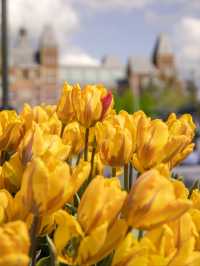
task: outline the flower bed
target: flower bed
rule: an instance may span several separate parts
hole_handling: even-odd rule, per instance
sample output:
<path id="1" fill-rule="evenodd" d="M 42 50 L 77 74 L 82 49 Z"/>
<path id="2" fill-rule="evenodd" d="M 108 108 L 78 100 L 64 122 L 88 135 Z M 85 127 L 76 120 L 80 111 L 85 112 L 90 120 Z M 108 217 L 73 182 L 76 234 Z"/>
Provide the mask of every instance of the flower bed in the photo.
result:
<path id="1" fill-rule="evenodd" d="M 0 266 L 54 265 L 103 266 L 200 266 L 200 194 L 198 181 L 188 190 L 180 178 L 172 175 L 172 169 L 189 155 L 194 149 L 193 140 L 196 128 L 191 116 L 187 114 L 177 117 L 172 113 L 166 121 L 159 119 L 152 119 L 140 111 L 130 114 L 122 110 L 117 114 L 114 109 L 113 94 L 100 85 L 88 85 L 81 89 L 78 85 L 71 86 L 66 83 L 63 88 L 62 94 L 57 105 L 43 105 L 32 107 L 26 104 L 19 115 L 14 111 L 0 111 L 0 136 L 1 165 L 0 186 Z M 109 165 L 110 177 L 105 177 L 104 174 Z M 133 167 L 138 172 L 133 180 Z M 123 184 L 120 183 L 119 176 L 123 176 Z"/>

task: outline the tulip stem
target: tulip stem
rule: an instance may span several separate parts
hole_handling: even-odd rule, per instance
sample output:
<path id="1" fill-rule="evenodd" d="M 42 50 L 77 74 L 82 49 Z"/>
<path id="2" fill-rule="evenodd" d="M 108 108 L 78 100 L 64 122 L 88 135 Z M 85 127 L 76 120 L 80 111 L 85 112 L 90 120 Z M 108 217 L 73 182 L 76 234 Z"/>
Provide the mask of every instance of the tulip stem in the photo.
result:
<path id="1" fill-rule="evenodd" d="M 83 152 L 81 151 L 78 155 L 77 157 L 76 166 L 78 165 L 82 156 Z"/>
<path id="2" fill-rule="evenodd" d="M 132 182 L 133 168 L 131 162 L 129 165 L 129 190 L 130 190 L 132 186 Z"/>
<path id="3" fill-rule="evenodd" d="M 62 123 L 62 125 L 60 135 L 61 139 L 63 136 L 64 131 L 65 127 L 65 124 Z"/>
<path id="4" fill-rule="evenodd" d="M 112 177 L 115 177 L 116 175 L 116 168 L 114 167 L 112 167 Z"/>
<path id="5" fill-rule="evenodd" d="M 84 156 L 84 161 L 88 161 L 88 147 L 89 133 L 89 128 L 86 128 L 85 135 L 85 141 Z"/>
<path id="6" fill-rule="evenodd" d="M 6 151 L 2 151 L 1 154 L 0 163 L 1 167 L 5 162 L 9 160 L 9 156 L 10 157 L 8 152 Z"/>
<path id="7" fill-rule="evenodd" d="M 94 139 L 92 152 L 91 159 L 91 167 L 89 176 L 88 180 L 88 184 L 91 182 L 94 168 L 94 162 L 96 150 L 96 140 Z"/>
<path id="8" fill-rule="evenodd" d="M 129 189 L 129 183 L 128 168 L 128 164 L 125 164 L 124 167 L 124 188 L 127 192 Z"/>
<path id="9" fill-rule="evenodd" d="M 138 240 L 140 240 L 143 236 L 143 230 L 140 229 L 138 233 Z"/>
<path id="10" fill-rule="evenodd" d="M 39 223 L 39 217 L 38 215 L 34 215 L 32 224 L 30 232 L 31 245 L 30 250 L 31 262 L 30 266 L 35 266 L 36 262 L 37 248 L 37 230 Z"/>
<path id="11" fill-rule="evenodd" d="M 50 253 L 50 264 L 51 262 L 50 266 L 58 266 L 57 255 L 56 253 L 56 249 L 50 237 L 47 235 L 46 238 L 47 238 L 47 242 L 49 247 Z"/>

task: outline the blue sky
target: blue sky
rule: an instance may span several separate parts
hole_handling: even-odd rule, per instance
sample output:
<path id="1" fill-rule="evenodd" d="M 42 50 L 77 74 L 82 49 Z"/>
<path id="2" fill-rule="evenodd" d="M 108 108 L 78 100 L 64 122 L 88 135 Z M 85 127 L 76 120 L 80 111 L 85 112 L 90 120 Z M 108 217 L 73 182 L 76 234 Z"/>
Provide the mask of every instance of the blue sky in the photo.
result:
<path id="1" fill-rule="evenodd" d="M 200 63 L 200 0 L 40 0 L 40 4 L 36 5 L 36 1 L 28 0 L 9 0 L 11 37 L 14 39 L 18 28 L 25 25 L 29 31 L 31 41 L 36 46 L 40 34 L 44 25 L 48 23 L 53 25 L 60 45 L 61 59 L 62 63 L 79 62 L 85 64 L 97 64 L 105 54 L 109 54 L 118 56 L 122 62 L 126 62 L 129 55 L 143 55 L 150 56 L 157 36 L 160 32 L 167 32 L 171 39 L 172 45 L 177 57 L 177 64 L 183 68 L 198 71 Z"/>

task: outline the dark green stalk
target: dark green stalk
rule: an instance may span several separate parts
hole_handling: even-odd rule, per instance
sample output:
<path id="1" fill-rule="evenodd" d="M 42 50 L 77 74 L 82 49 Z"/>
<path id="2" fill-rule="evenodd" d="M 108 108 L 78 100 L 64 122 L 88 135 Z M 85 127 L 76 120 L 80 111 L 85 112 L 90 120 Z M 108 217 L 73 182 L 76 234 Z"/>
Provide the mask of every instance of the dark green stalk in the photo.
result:
<path id="1" fill-rule="evenodd" d="M 129 189 L 129 183 L 128 168 L 128 164 L 125 164 L 124 167 L 124 188 L 127 192 Z"/>
<path id="2" fill-rule="evenodd" d="M 138 235 L 138 240 L 140 240 L 143 236 L 143 230 L 139 230 Z"/>
<path id="3" fill-rule="evenodd" d="M 88 147 L 89 133 L 89 128 L 86 128 L 85 135 L 85 140 L 84 155 L 84 161 L 88 161 Z"/>
<path id="4" fill-rule="evenodd" d="M 9 160 L 12 154 L 8 154 L 10 153 L 6 151 L 1 151 L 0 163 L 1 167 L 5 162 Z"/>
<path id="5" fill-rule="evenodd" d="M 116 168 L 114 167 L 112 167 L 112 177 L 115 177 L 116 175 Z"/>
<path id="6" fill-rule="evenodd" d="M 94 162 L 96 150 L 96 140 L 94 139 L 92 152 L 91 159 L 91 167 L 89 176 L 88 181 L 88 185 L 91 181 L 93 176 L 94 165 Z"/>
<path id="7" fill-rule="evenodd" d="M 60 136 L 62 139 L 64 131 L 65 127 L 65 124 L 62 123 L 61 131 Z"/>
<path id="8" fill-rule="evenodd" d="M 50 237 L 47 235 L 46 238 L 47 238 L 47 242 L 49 247 L 50 253 L 50 265 L 48 266 L 57 266 L 59 265 L 57 259 L 56 249 Z"/>
<path id="9" fill-rule="evenodd" d="M 31 262 L 30 266 L 35 266 L 36 264 L 37 247 L 37 229 L 39 224 L 39 220 L 40 220 L 38 215 L 34 215 L 32 224 L 30 232 L 31 245 L 30 250 Z"/>
<path id="10" fill-rule="evenodd" d="M 129 163 L 129 191 L 131 189 L 132 185 L 132 178 L 133 172 L 133 168 L 131 163 Z"/>
<path id="11" fill-rule="evenodd" d="M 83 152 L 81 151 L 78 155 L 77 157 L 76 166 L 78 165 L 82 156 Z"/>

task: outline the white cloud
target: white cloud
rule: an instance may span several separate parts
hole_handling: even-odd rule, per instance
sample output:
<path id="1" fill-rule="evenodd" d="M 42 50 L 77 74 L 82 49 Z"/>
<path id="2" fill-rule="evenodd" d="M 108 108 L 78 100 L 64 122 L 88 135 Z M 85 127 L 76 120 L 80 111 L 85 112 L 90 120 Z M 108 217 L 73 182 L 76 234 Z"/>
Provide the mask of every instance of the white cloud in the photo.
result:
<path id="1" fill-rule="evenodd" d="M 192 70 L 196 69 L 197 70 L 199 68 L 200 64 L 200 19 L 192 17 L 183 17 L 175 26 L 174 28 L 173 35 L 179 61 L 180 64 L 183 68 Z"/>
<path id="2" fill-rule="evenodd" d="M 62 65 L 78 65 L 97 66 L 101 63 L 95 58 L 86 53 L 79 51 L 80 52 L 76 51 L 78 52 L 67 53 L 62 56 L 60 61 Z"/>
<path id="3" fill-rule="evenodd" d="M 88 5 L 93 8 L 130 8 L 139 9 L 137 8 L 142 8 L 155 2 L 159 0 L 83 0 L 83 4 L 84 3 Z"/>
<path id="4" fill-rule="evenodd" d="M 32 0 L 9 0 L 9 19 L 11 39 L 11 43 L 14 44 L 16 39 L 17 34 L 20 27 L 25 27 L 28 31 L 29 36 L 31 44 L 36 48 L 38 44 L 40 35 L 45 25 L 50 24 L 54 28 L 60 49 L 60 60 L 61 64 L 86 65 L 95 66 L 99 64 L 99 61 L 88 54 L 81 50 L 81 47 L 72 47 L 70 43 L 70 37 L 74 30 L 79 29 L 80 23 L 78 13 L 76 13 L 75 8 L 71 5 L 72 1 L 60 0 L 42 0 L 37 3 Z"/>
<path id="5" fill-rule="evenodd" d="M 20 27 L 24 27 L 28 30 L 29 36 L 32 42 L 36 46 L 38 43 L 38 39 L 45 25 L 48 24 L 52 25 L 55 31 L 58 42 L 61 47 L 61 53 L 65 50 L 69 40 L 70 33 L 75 30 L 79 27 L 79 18 L 76 12 L 72 6 L 71 6 L 69 1 L 63 0 L 43 0 L 39 1 L 27 0 L 8 0 L 9 6 L 9 20 L 11 37 L 12 41 L 16 38 L 16 35 Z"/>
<path id="6" fill-rule="evenodd" d="M 199 4 L 198 0 L 166 0 L 162 1 L 158 0 L 73 0 L 77 3 L 80 3 L 84 5 L 88 5 L 89 7 L 96 8 L 104 9 L 105 8 L 113 8 L 117 9 L 121 8 L 126 9 L 140 9 L 149 7 L 154 4 L 159 4 L 162 6 L 169 5 L 180 4 L 180 6 L 185 5 L 187 4 L 187 8 L 196 8 L 197 4 Z"/>

